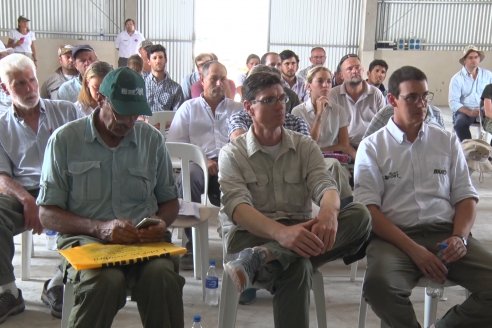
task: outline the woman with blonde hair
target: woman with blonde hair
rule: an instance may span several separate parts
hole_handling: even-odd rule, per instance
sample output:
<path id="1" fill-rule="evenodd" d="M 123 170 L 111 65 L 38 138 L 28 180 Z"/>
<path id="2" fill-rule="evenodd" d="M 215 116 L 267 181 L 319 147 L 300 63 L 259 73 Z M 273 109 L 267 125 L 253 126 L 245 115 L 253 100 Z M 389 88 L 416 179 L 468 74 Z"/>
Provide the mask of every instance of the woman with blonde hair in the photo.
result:
<path id="1" fill-rule="evenodd" d="M 91 114 L 98 105 L 97 102 L 97 97 L 100 85 L 105 76 L 114 69 L 108 62 L 98 61 L 91 64 L 87 69 L 83 77 L 82 83 L 82 87 L 78 97 L 78 101 L 74 104 L 81 115 L 82 116 L 86 116 Z"/>
<path id="2" fill-rule="evenodd" d="M 333 76 L 328 68 L 321 66 L 316 66 L 309 70 L 306 79 L 306 89 L 309 94 L 307 101 L 293 108 L 291 113 L 302 118 L 308 123 L 312 139 L 316 141 L 320 147 L 322 151 L 331 152 L 341 152 L 350 155 L 354 160 L 356 151 L 349 143 L 348 127 L 349 123 L 347 114 L 341 106 L 329 104 L 328 96 L 332 87 L 332 80 Z"/>

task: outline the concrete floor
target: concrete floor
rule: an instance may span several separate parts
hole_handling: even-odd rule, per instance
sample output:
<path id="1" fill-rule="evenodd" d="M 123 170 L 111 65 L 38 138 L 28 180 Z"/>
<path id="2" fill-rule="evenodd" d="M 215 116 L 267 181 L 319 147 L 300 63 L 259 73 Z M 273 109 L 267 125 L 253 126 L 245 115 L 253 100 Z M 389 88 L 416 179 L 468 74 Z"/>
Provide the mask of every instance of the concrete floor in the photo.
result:
<path id="1" fill-rule="evenodd" d="M 48 309 L 40 300 L 43 282 L 51 277 L 58 262 L 57 252 L 45 250 L 45 236 L 34 236 L 35 250 L 35 256 L 32 260 L 31 279 L 27 281 L 17 280 L 18 287 L 22 289 L 26 304 L 26 310 L 21 314 L 9 318 L 2 326 L 6 328 L 15 327 L 33 327 L 42 328 L 60 326 L 60 320 L 53 318 L 50 314 Z M 354 283 L 349 281 L 349 269 L 340 261 L 327 264 L 321 268 L 324 279 L 328 327 L 356 327 L 358 322 L 358 313 L 362 281 L 365 267 L 365 259 L 359 263 L 358 277 Z M 181 273 L 186 279 L 184 290 L 185 327 L 191 327 L 193 314 L 199 313 L 203 316 L 202 324 L 204 328 L 217 327 L 218 308 L 205 305 L 201 300 L 201 283 L 192 277 L 192 272 L 186 271 Z M 474 236 L 486 244 L 492 251 L 492 222 L 490 222 L 490 214 L 492 210 L 492 174 L 486 174 L 484 183 L 479 183 L 476 172 L 472 177 L 481 197 L 478 207 L 477 219 L 473 229 Z M 251 327 L 259 328 L 273 327 L 273 320 L 271 302 L 273 297 L 267 292 L 259 290 L 257 303 L 247 306 L 239 306 L 236 327 L 246 328 Z M 126 306 L 119 312 L 114 322 L 114 327 L 141 327 L 135 302 L 128 302 Z M 463 301 L 465 296 L 464 290 L 460 287 L 450 287 L 445 290 L 446 301 L 440 302 L 438 308 L 438 317 L 443 315 L 449 307 Z M 210 222 L 210 258 L 216 258 L 219 265 L 218 272 L 222 275 L 221 260 L 221 246 L 219 237 L 216 231 L 217 222 Z M 423 320 L 423 288 L 416 288 L 413 293 L 412 298 L 419 320 Z M 14 261 L 16 277 L 20 277 L 20 236 L 16 236 L 16 251 Z M 372 311 L 369 309 L 365 327 L 371 328 L 379 327 L 379 321 Z M 317 327 L 313 303 L 310 310 L 311 327 Z M 450 129 L 450 117 L 448 108 L 443 110 L 448 130 Z"/>

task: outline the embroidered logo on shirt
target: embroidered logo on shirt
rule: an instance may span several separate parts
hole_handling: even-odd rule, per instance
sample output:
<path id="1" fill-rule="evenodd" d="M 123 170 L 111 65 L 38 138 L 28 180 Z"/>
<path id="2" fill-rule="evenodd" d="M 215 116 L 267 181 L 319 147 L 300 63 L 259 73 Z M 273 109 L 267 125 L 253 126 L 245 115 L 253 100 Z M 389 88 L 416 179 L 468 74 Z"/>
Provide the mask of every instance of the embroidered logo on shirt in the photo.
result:
<path id="1" fill-rule="evenodd" d="M 393 171 L 395 172 L 389 172 L 388 175 L 385 175 L 383 176 L 384 180 L 396 179 L 400 179 L 401 177 L 399 176 L 399 172 L 397 171 Z"/>
<path id="2" fill-rule="evenodd" d="M 434 174 L 445 175 L 447 174 L 447 170 L 443 169 L 434 169 L 433 175 Z"/>

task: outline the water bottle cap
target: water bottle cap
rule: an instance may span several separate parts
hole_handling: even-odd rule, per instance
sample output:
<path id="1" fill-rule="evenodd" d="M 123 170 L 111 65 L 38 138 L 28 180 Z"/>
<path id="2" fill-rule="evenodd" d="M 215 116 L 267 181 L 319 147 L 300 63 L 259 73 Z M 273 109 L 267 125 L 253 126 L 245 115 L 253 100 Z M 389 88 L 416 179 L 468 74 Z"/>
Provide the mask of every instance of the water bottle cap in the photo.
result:
<path id="1" fill-rule="evenodd" d="M 193 318 L 193 322 L 201 322 L 201 316 L 199 314 L 195 314 Z"/>
<path id="2" fill-rule="evenodd" d="M 438 249 L 441 250 L 445 250 L 448 246 L 448 244 L 444 242 L 438 244 Z"/>
<path id="3" fill-rule="evenodd" d="M 209 265 L 212 266 L 216 266 L 216 262 L 215 259 L 210 259 L 209 261 Z"/>

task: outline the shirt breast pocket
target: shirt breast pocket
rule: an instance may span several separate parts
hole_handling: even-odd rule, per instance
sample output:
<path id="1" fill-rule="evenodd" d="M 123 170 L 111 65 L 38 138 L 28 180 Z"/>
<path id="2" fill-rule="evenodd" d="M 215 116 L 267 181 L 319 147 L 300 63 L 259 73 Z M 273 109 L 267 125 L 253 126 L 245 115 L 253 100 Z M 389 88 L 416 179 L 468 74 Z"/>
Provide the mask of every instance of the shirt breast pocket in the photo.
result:
<path id="1" fill-rule="evenodd" d="M 102 190 L 101 185 L 102 181 L 101 168 L 101 161 L 88 161 L 86 162 L 73 162 L 68 164 L 68 172 L 72 179 L 72 184 L 71 197 L 76 200 L 83 201 L 98 201 L 102 196 Z"/>
<path id="2" fill-rule="evenodd" d="M 125 194 L 127 194 L 130 200 L 137 201 L 143 201 L 147 200 L 151 192 L 151 187 L 150 180 L 148 176 L 147 171 L 142 169 L 136 168 L 128 168 L 128 176 L 125 180 L 123 185 L 126 191 Z"/>
<path id="3" fill-rule="evenodd" d="M 252 197 L 255 207 L 263 207 L 267 205 L 269 197 L 273 195 L 269 195 L 268 186 L 268 176 L 265 174 L 257 174 L 255 175 L 250 175 L 245 178 L 247 185 Z"/>
<path id="4" fill-rule="evenodd" d="M 306 184 L 301 174 L 298 170 L 287 171 L 284 177 L 285 187 L 286 188 L 282 191 L 285 196 L 288 204 L 292 204 L 298 206 L 304 205 L 305 201 L 306 193 Z"/>

